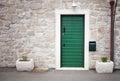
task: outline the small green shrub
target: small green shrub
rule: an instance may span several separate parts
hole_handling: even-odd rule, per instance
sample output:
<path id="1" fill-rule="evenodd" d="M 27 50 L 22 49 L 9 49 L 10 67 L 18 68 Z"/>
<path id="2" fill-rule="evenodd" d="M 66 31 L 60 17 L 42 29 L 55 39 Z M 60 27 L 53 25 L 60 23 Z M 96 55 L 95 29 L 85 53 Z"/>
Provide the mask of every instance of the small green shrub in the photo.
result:
<path id="1" fill-rule="evenodd" d="M 27 56 L 25 55 L 23 55 L 22 58 L 23 61 L 27 61 Z"/>
<path id="2" fill-rule="evenodd" d="M 101 61 L 103 62 L 107 62 L 108 58 L 109 57 L 101 57 Z"/>

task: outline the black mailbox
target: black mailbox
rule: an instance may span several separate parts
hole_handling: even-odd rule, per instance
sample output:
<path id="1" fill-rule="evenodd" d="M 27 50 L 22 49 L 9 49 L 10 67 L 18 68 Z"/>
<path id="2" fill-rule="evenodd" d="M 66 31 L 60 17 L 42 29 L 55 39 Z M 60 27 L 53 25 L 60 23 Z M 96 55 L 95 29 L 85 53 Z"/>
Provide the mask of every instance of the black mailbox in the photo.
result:
<path id="1" fill-rule="evenodd" d="M 96 41 L 90 41 L 89 44 L 89 51 L 96 51 Z"/>

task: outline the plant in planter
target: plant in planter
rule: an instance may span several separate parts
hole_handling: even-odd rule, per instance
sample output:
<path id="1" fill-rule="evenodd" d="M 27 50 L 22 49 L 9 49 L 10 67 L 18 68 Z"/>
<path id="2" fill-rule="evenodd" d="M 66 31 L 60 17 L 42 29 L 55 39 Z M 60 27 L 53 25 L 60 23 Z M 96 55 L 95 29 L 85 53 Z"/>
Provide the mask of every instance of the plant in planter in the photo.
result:
<path id="1" fill-rule="evenodd" d="M 101 61 L 96 61 L 96 71 L 99 73 L 112 73 L 113 71 L 113 65 L 114 65 L 112 61 L 108 61 L 108 57 L 104 56 L 105 57 L 101 57 Z"/>
<path id="2" fill-rule="evenodd" d="M 25 55 L 23 55 L 21 61 L 28 61 L 28 57 Z"/>
<path id="3" fill-rule="evenodd" d="M 16 67 L 17 71 L 32 71 L 34 67 L 34 63 L 33 59 L 28 59 L 27 55 L 22 55 L 22 57 L 16 61 Z"/>
<path id="4" fill-rule="evenodd" d="M 101 61 L 103 62 L 107 62 L 108 61 L 108 57 L 101 57 Z"/>

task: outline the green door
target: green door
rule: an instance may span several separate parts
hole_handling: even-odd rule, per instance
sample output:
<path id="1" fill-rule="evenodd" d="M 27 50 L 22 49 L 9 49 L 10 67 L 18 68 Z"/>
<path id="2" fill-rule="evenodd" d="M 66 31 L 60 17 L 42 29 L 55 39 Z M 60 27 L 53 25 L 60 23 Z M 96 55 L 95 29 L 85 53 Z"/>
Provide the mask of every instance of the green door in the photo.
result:
<path id="1" fill-rule="evenodd" d="M 61 67 L 84 67 L 84 15 L 61 15 Z"/>

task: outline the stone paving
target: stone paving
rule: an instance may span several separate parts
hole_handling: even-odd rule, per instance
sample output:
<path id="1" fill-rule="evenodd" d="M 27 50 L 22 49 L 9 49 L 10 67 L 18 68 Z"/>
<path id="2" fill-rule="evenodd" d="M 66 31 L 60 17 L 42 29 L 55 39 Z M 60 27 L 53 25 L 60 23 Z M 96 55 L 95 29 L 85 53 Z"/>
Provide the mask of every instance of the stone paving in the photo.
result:
<path id="1" fill-rule="evenodd" d="M 33 72 L 17 72 L 15 68 L 3 68 L 1 69 L 0 67 L 0 81 L 120 81 L 120 70 L 116 70 L 111 74 L 99 74 L 95 72 L 95 70 L 84 71 L 76 70 L 77 71 L 73 70 L 72 71 L 70 70 L 63 70 L 65 71 L 61 70 L 63 71 L 59 70 L 60 71 L 56 70 L 52 70 L 54 69 L 44 72 L 37 72 L 39 73 Z"/>

